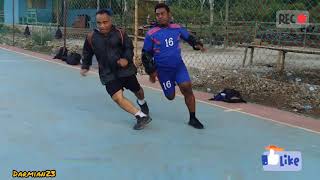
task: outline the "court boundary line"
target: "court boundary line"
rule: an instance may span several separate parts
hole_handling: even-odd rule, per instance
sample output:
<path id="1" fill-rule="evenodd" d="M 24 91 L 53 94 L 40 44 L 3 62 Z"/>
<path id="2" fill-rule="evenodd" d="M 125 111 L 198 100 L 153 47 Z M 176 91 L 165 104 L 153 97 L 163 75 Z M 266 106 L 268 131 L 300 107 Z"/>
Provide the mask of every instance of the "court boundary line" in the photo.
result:
<path id="1" fill-rule="evenodd" d="M 232 108 L 230 108 L 219 105 L 212 103 L 207 102 L 196 98 L 196 101 L 201 103 L 206 104 L 210 106 L 218 107 L 223 109 L 228 110 L 232 112 L 236 112 L 250 116 L 255 117 L 262 120 L 274 122 L 273 123 L 279 124 L 293 128 L 299 129 L 302 130 L 320 135 L 320 131 L 318 131 L 292 124 L 265 117 L 258 115 L 246 112 L 239 110 L 235 110 Z M 18 54 L 25 55 L 25 56 L 32 57 L 39 60 L 44 61 L 51 63 L 56 64 L 70 68 L 76 70 L 80 70 L 80 66 L 71 66 L 67 64 L 64 64 L 60 62 L 56 61 L 48 60 L 44 58 L 33 55 L 27 54 L 23 52 L 20 52 L 3 47 L 0 46 L 0 50 L 1 49 Z M 162 92 L 162 90 L 157 88 L 141 84 L 141 86 L 153 90 Z M 98 76 L 99 76 L 98 72 L 94 69 L 91 69 L 88 73 L 97 75 Z M 178 96 L 183 99 L 183 95 L 179 94 L 176 94 L 176 96 Z"/>

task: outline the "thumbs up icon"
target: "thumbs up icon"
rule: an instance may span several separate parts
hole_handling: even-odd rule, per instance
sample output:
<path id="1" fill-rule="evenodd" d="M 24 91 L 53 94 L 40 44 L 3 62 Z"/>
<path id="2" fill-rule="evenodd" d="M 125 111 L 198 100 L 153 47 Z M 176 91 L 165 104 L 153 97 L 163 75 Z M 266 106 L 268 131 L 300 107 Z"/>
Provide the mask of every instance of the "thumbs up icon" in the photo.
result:
<path id="1" fill-rule="evenodd" d="M 273 165 L 277 165 L 279 163 L 280 157 L 277 153 L 276 155 L 275 152 L 273 149 L 270 149 L 268 157 L 268 164 Z"/>
<path id="2" fill-rule="evenodd" d="M 264 163 L 266 164 L 272 165 L 276 165 L 279 164 L 280 159 L 280 155 L 279 154 L 275 154 L 276 150 L 277 152 L 284 151 L 284 149 L 276 146 L 274 145 L 270 145 L 266 147 L 266 150 L 269 150 L 269 155 L 268 155 L 266 159 L 265 156 L 264 159 Z M 267 163 L 265 162 L 265 158 L 266 160 L 267 159 Z"/>

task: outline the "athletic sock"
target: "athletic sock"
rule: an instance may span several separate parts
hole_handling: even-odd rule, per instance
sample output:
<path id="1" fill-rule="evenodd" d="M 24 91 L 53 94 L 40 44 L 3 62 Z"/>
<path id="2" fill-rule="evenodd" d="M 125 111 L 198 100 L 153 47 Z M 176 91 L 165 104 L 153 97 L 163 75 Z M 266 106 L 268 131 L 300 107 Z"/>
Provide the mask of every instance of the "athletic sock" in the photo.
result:
<path id="1" fill-rule="evenodd" d="M 139 111 L 134 115 L 137 116 L 141 117 L 145 117 L 148 116 L 141 111 Z"/>
<path id="2" fill-rule="evenodd" d="M 190 119 L 194 119 L 195 117 L 195 112 L 190 112 Z"/>
<path id="3" fill-rule="evenodd" d="M 140 99 L 137 100 L 139 105 L 141 105 L 145 104 L 145 100 L 144 99 L 142 100 L 138 100 Z"/>

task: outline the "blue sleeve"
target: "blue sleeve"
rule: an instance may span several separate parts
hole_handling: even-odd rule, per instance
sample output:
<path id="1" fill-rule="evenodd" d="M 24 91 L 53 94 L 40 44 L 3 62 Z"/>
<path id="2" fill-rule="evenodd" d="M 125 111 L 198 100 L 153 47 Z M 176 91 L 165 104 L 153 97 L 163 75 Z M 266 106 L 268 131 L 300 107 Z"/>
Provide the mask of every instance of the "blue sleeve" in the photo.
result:
<path id="1" fill-rule="evenodd" d="M 150 35 L 147 34 L 144 40 L 144 42 L 143 51 L 150 52 L 154 51 L 153 50 L 153 43 Z"/>
<path id="2" fill-rule="evenodd" d="M 180 30 L 181 38 L 185 41 L 191 46 L 192 46 L 194 50 L 200 50 L 200 48 L 196 46 L 200 46 L 203 47 L 203 43 L 201 41 L 197 40 L 197 39 L 193 34 L 188 32 L 186 28 L 180 28 Z"/>
<path id="3" fill-rule="evenodd" d="M 188 41 L 190 34 L 187 30 L 186 28 L 182 27 L 180 29 L 181 37 L 183 40 Z"/>

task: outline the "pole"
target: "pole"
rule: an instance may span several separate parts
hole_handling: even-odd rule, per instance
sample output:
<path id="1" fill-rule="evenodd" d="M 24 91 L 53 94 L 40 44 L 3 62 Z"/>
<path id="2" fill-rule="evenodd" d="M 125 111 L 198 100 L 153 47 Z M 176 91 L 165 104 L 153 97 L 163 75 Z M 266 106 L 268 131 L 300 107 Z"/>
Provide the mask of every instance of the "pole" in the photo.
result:
<path id="1" fill-rule="evenodd" d="M 305 24 L 305 28 L 303 29 L 305 29 L 304 33 L 304 37 L 303 46 L 305 49 L 306 45 L 307 31 L 307 26 Z"/>
<path id="2" fill-rule="evenodd" d="M 12 44 L 14 47 L 15 43 L 15 0 L 13 0 L 12 2 L 13 8 L 12 6 L 13 13 L 13 17 L 12 15 L 13 21 L 12 21 L 13 35 Z"/>
<path id="3" fill-rule="evenodd" d="M 224 47 L 226 48 L 228 44 L 228 25 L 229 11 L 229 0 L 226 0 L 226 8 L 225 23 L 225 28 L 226 32 L 224 33 L 226 33 L 225 46 Z"/>
<path id="4" fill-rule="evenodd" d="M 67 19 L 67 0 L 64 0 L 64 49 L 66 49 L 66 43 L 67 31 L 66 27 L 67 25 L 67 21 L 66 23 Z"/>
<path id="5" fill-rule="evenodd" d="M 58 26 L 60 25 L 60 12 L 59 14 L 60 10 L 59 12 L 60 6 L 59 0 L 57 0 L 56 3 L 57 3 L 56 6 L 56 19 L 57 17 L 56 21 Z"/>
<path id="6" fill-rule="evenodd" d="M 135 54 L 135 63 L 137 66 L 138 54 L 138 41 L 137 43 L 138 38 L 137 40 L 138 34 L 138 0 L 135 0 L 135 17 L 134 21 L 135 19 L 134 33 L 134 37 L 135 51 L 134 56 Z"/>

